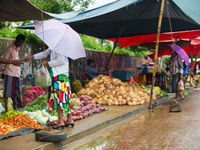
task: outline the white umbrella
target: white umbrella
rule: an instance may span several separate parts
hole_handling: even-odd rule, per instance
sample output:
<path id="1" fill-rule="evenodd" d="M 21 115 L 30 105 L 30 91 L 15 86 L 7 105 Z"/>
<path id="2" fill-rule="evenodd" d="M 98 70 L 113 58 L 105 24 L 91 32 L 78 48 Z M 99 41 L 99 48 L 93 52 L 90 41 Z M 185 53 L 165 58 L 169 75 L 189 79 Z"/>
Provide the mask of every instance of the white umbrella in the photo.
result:
<path id="1" fill-rule="evenodd" d="M 86 57 L 85 49 L 84 48 L 80 37 L 78 33 L 72 29 L 69 25 L 64 24 L 59 21 L 55 20 L 49 20 L 45 21 L 36 23 L 35 28 L 35 34 L 46 43 L 51 50 L 66 56 L 74 60 L 79 58 Z"/>

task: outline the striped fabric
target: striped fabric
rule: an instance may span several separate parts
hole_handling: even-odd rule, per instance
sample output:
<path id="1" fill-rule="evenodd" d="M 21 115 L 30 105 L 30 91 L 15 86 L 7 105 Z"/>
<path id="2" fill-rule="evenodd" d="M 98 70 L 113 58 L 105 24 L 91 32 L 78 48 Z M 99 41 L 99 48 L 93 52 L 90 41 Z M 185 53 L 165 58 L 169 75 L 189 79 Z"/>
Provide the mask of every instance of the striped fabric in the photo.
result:
<path id="1" fill-rule="evenodd" d="M 68 113 L 72 113 L 73 109 L 73 105 L 71 100 L 72 98 L 72 96 L 70 86 L 69 77 L 65 75 L 62 74 L 52 78 L 52 84 L 50 88 L 49 95 L 47 103 L 47 110 L 50 111 L 54 110 L 59 108 L 62 109 Z"/>
<path id="2" fill-rule="evenodd" d="M 21 95 L 20 82 L 18 77 L 13 77 L 8 75 L 4 75 L 4 97 L 7 98 L 11 98 L 13 101 L 13 106 L 22 106 L 22 99 Z"/>

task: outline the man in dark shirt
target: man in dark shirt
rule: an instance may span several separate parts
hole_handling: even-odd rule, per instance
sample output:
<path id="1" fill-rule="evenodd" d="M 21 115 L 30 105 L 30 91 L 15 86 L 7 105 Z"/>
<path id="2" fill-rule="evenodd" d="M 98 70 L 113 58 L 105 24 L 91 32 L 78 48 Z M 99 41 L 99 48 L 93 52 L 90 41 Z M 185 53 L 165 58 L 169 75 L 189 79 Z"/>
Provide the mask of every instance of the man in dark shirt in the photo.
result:
<path id="1" fill-rule="evenodd" d="M 90 59 L 88 59 L 87 62 L 87 67 L 86 71 L 88 75 L 92 78 L 94 78 L 98 77 L 98 71 L 99 70 L 95 69 L 95 64 L 94 60 Z"/>

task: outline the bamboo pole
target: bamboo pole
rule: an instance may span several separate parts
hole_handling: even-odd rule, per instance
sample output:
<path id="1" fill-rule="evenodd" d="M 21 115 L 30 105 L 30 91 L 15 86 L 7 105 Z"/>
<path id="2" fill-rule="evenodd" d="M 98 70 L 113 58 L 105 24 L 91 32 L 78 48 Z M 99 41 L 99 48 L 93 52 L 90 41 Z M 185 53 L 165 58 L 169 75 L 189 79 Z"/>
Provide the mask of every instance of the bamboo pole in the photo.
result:
<path id="1" fill-rule="evenodd" d="M 154 64 L 153 76 L 151 89 L 150 100 L 149 105 L 149 109 L 152 109 L 153 93 L 153 89 L 155 81 L 156 72 L 157 64 L 158 55 L 159 43 L 160 34 L 162 21 L 163 13 L 164 8 L 165 0 L 162 0 L 161 4 L 160 13 L 158 25 L 157 34 L 156 45 L 155 49 Z"/>

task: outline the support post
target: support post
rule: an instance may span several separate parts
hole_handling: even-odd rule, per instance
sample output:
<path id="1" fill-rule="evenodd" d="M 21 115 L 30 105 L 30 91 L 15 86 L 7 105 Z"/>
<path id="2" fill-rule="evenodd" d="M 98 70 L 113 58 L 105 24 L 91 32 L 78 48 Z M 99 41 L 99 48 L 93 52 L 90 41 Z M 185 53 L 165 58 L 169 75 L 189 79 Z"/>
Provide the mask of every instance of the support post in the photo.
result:
<path id="1" fill-rule="evenodd" d="M 109 70 L 108 69 L 109 64 L 112 57 L 114 53 L 114 51 L 117 45 L 119 38 L 119 36 L 114 44 L 114 46 L 112 51 L 107 62 L 105 66 L 105 71 Z"/>
<path id="2" fill-rule="evenodd" d="M 103 70 L 107 71 L 108 69 L 109 64 L 112 57 L 114 53 L 114 51 L 117 45 L 119 39 L 123 31 L 124 27 L 126 23 L 125 21 L 124 21 L 121 27 L 119 35 L 116 40 L 112 51 L 107 62 L 105 66 L 105 69 Z"/>
<path id="3" fill-rule="evenodd" d="M 158 55 L 159 43 L 160 35 L 162 20 L 164 7 L 165 1 L 166 0 L 162 0 L 161 3 L 161 5 L 159 19 L 157 33 L 156 45 L 155 49 L 154 62 L 153 78 L 152 80 L 151 91 L 149 105 L 149 109 L 152 109 L 153 93 L 153 89 L 155 81 L 156 72 L 157 64 Z"/>

